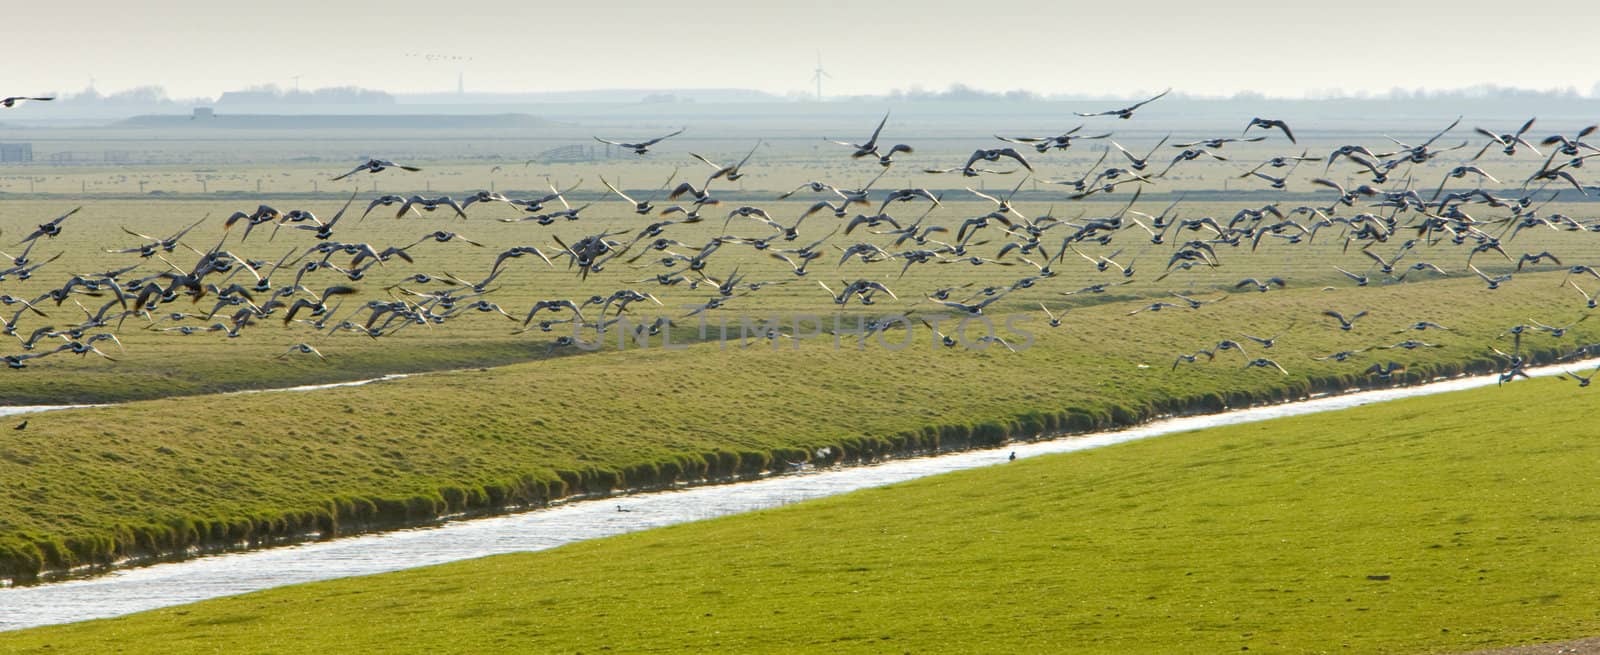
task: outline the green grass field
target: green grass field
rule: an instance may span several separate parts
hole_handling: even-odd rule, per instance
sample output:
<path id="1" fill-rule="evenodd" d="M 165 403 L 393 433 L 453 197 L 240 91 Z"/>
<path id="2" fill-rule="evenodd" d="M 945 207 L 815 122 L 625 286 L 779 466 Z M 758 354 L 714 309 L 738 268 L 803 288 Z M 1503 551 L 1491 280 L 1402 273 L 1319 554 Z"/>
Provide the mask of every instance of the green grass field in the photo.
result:
<path id="1" fill-rule="evenodd" d="M 0 635 L 0 649 L 18 653 L 73 652 L 615 652 L 1459 652 L 1498 645 L 1572 638 L 1600 632 L 1596 505 L 1600 488 L 1588 483 L 1600 458 L 1585 391 L 1553 379 L 1191 433 L 952 474 L 784 508 L 573 545 L 541 553 L 497 557 L 398 573 L 285 588 L 120 618 Z"/>
<path id="2" fill-rule="evenodd" d="M 936 348 L 925 330 L 906 349 L 834 347 L 827 339 L 725 348 L 713 343 L 683 349 L 620 350 L 303 394 L 272 394 L 179 398 L 33 416 L 28 429 L 0 438 L 0 488 L 17 501 L 0 507 L 0 560 L 11 575 L 159 553 L 416 523 L 447 514 L 540 503 L 566 495 L 760 473 L 781 458 L 795 460 L 824 445 L 835 445 L 849 459 L 972 445 L 1129 423 L 1174 411 L 1207 411 L 1385 382 L 1362 373 L 1370 364 L 1394 361 L 1410 366 L 1395 382 L 1501 367 L 1489 347 L 1510 347 L 1504 329 L 1564 297 L 1557 274 L 1528 275 L 1524 292 L 1512 295 L 1481 289 L 1475 281 L 1451 280 L 1356 290 L 1297 289 L 1241 295 L 1196 311 L 1126 314 L 1139 300 L 1075 308 L 1062 330 L 1031 322 L 1036 344 L 1020 352 Z M 1248 345 L 1250 357 L 1271 356 L 1290 372 L 1244 368 L 1245 356 L 1224 352 L 1216 361 L 1172 368 L 1172 357 L 1251 330 L 1268 333 L 1293 325 L 1270 352 Z M 1404 328 L 1424 316 L 1453 330 L 1421 335 L 1441 348 L 1366 352 L 1343 362 L 1313 360 L 1330 352 L 1386 345 L 1417 336 Z M 1584 323 L 1562 338 L 1526 336 L 1522 350 L 1549 358 L 1595 340 L 1600 326 Z M 1348 333 L 1317 315 L 1322 308 L 1358 304 L 1374 313 Z"/>

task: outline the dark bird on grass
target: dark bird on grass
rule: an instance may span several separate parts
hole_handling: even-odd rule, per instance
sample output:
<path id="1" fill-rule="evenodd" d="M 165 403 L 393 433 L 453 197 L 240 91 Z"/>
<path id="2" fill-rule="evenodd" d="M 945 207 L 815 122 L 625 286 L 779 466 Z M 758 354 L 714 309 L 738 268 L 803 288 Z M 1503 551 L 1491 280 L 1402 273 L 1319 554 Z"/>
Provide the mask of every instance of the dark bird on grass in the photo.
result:
<path id="1" fill-rule="evenodd" d="M 597 137 L 593 137 L 596 141 L 610 145 L 614 145 L 623 148 L 630 149 L 637 155 L 643 155 L 647 153 L 649 148 L 668 138 L 682 134 L 686 128 L 682 128 L 672 133 L 644 141 L 635 143 L 629 143 L 614 141 Z"/>
<path id="2" fill-rule="evenodd" d="M 0 98 L 0 107 L 12 108 L 19 104 L 32 101 L 33 102 L 53 101 L 55 97 L 11 96 L 8 97 Z"/>
<path id="3" fill-rule="evenodd" d="M 1008 460 L 1009 461 L 1015 461 L 1017 458 L 1016 454 L 1013 450 L 1009 455 Z"/>
<path id="4" fill-rule="evenodd" d="M 1344 331 L 1351 331 L 1356 321 L 1363 317 L 1367 316 L 1369 312 L 1365 310 L 1360 311 L 1353 315 L 1347 318 L 1344 314 L 1334 310 L 1325 310 L 1322 314 L 1336 320 L 1339 324 L 1340 329 Z"/>
<path id="5" fill-rule="evenodd" d="M 879 156 L 877 141 L 881 132 L 885 125 L 890 114 L 887 111 L 879 124 L 874 130 L 867 141 L 858 144 L 843 141 L 829 140 L 829 141 L 838 145 L 846 146 L 854 149 L 851 155 L 852 158 L 859 158 L 867 156 Z"/>
<path id="6" fill-rule="evenodd" d="M 29 424 L 29 420 L 25 420 L 20 423 L 16 425 L 13 429 L 18 431 L 25 430 Z"/>
<path id="7" fill-rule="evenodd" d="M 1170 93 L 1171 89 L 1170 88 L 1152 97 L 1129 106 L 1122 108 L 1090 113 L 1074 112 L 1076 116 L 1084 117 L 1107 116 L 1114 116 L 1121 119 L 1131 119 L 1136 110 Z"/>
<path id="8" fill-rule="evenodd" d="M 61 233 L 61 225 L 64 220 L 81 210 L 81 206 L 72 210 L 61 216 L 39 225 L 31 234 L 15 244 L 18 245 L 30 242 L 41 237 L 53 238 Z"/>
<path id="9" fill-rule="evenodd" d="M 347 173 L 332 178 L 333 181 L 340 180 L 364 171 L 374 174 L 390 168 L 397 168 L 408 171 L 415 172 L 420 171 L 422 168 L 406 165 L 398 164 L 392 161 L 377 159 L 370 159 L 366 162 L 359 165 Z"/>
<path id="10" fill-rule="evenodd" d="M 1297 143 L 1295 138 L 1290 128 L 1284 121 L 1280 120 L 1256 117 L 1251 119 L 1244 130 L 1241 135 L 1247 133 L 1249 129 L 1256 127 L 1267 129 L 1279 129 L 1287 136 L 1292 143 Z"/>
<path id="11" fill-rule="evenodd" d="M 1246 363 L 1245 368 L 1271 368 L 1275 369 L 1284 375 L 1289 375 L 1289 372 L 1276 362 L 1267 358 L 1256 358 Z"/>

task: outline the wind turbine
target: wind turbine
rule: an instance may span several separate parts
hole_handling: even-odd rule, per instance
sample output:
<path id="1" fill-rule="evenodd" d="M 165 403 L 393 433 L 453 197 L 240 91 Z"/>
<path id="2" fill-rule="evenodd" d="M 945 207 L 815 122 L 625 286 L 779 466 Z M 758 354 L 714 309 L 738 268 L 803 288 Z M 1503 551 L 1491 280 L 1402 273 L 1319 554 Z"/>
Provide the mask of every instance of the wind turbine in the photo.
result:
<path id="1" fill-rule="evenodd" d="M 823 68 L 819 49 L 817 52 L 817 66 L 814 72 L 813 80 L 816 82 L 816 97 L 818 102 L 823 101 L 822 82 L 824 77 L 831 79 L 833 78 Z"/>

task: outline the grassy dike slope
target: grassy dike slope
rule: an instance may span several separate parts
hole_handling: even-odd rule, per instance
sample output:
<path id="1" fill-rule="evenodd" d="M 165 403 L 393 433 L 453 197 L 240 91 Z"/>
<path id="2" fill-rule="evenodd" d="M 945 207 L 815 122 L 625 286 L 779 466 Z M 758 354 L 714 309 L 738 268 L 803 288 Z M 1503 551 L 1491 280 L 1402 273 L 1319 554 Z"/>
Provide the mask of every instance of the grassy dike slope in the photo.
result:
<path id="1" fill-rule="evenodd" d="M 441 515 L 539 503 L 577 493 L 751 475 L 832 445 L 848 459 L 999 443 L 1006 439 L 1124 424 L 1175 411 L 1212 410 L 1362 384 L 1368 363 L 1393 359 L 1412 365 L 1411 377 L 1499 365 L 1485 350 L 1505 327 L 1571 303 L 1555 275 L 1531 276 L 1524 290 L 1491 292 L 1470 279 L 1332 293 L 1309 290 L 1244 295 L 1203 309 L 1124 316 L 1130 305 L 1114 304 L 1073 310 L 1062 330 L 1050 331 L 1037 320 L 1038 344 L 1021 353 L 935 349 L 925 329 L 906 351 L 839 349 L 815 341 L 799 348 L 631 350 L 308 393 L 165 399 L 111 408 L 36 415 L 27 428 L 0 437 L 0 575 L 25 578 L 39 571 L 146 555 L 425 522 Z M 1292 373 L 1244 368 L 1238 353 L 1225 353 L 1215 362 L 1169 370 L 1171 357 L 1250 330 L 1269 335 L 1298 320 L 1271 354 Z M 1383 351 L 1342 363 L 1314 362 L 1310 356 L 1400 341 L 1394 331 L 1424 318 L 1449 325 L 1455 331 L 1423 336 L 1444 348 Z M 1550 354 L 1592 341 L 1600 324 L 1587 323 L 1562 340 L 1529 336 L 1524 348 Z M 1356 304 L 1374 311 L 1354 332 L 1343 332 L 1316 317 L 1323 308 Z"/>
<path id="2" fill-rule="evenodd" d="M 1600 634 L 1600 536 L 1599 431 L 1592 426 L 1593 391 L 1547 379 L 1315 415 L 1189 433 L 946 475 L 784 508 L 572 545 L 540 553 L 504 556 L 390 574 L 291 587 L 120 618 L 0 635 L 0 651 L 13 653 L 322 652 L 1107 652 L 1453 652 L 1510 643 Z"/>

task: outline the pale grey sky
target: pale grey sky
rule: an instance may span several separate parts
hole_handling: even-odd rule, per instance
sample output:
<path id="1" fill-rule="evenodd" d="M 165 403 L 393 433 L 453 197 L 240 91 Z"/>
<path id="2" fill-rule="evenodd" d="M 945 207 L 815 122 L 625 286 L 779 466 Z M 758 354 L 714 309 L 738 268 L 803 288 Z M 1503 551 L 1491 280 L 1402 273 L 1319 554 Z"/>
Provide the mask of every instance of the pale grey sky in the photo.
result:
<path id="1" fill-rule="evenodd" d="M 1495 14 L 1468 13 L 1458 1 L 1349 0 L 1333 3 L 1151 0 L 1123 2 L 924 0 L 791 2 L 779 7 L 753 0 L 602 1 L 549 3 L 536 0 L 387 1 L 291 0 L 244 4 L 217 0 L 19 2 L 7 8 L 7 67 L 0 94 L 78 91 L 93 78 L 102 93 L 148 84 L 163 85 L 174 97 L 204 96 L 264 83 L 307 88 L 352 85 L 402 92 L 454 90 L 458 72 L 465 74 L 467 90 L 504 92 L 612 88 L 746 87 L 778 93 L 808 90 L 818 49 L 832 78 L 824 86 L 829 95 L 879 93 L 895 88 L 941 89 L 958 82 L 985 89 L 1128 95 L 1169 86 L 1193 94 L 1228 94 L 1245 89 L 1289 97 L 1329 89 L 1383 91 L 1393 87 L 1453 88 L 1485 83 L 1543 89 L 1573 87 L 1587 93 L 1600 77 L 1595 50 L 1584 34 L 1600 16 L 1600 3 L 1584 0 L 1549 0 L 1525 5 L 1530 13 L 1513 18 L 1517 5 L 1497 4 Z M 430 61 L 407 52 L 460 57 L 460 61 Z"/>

